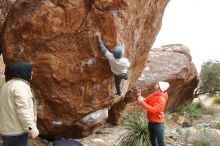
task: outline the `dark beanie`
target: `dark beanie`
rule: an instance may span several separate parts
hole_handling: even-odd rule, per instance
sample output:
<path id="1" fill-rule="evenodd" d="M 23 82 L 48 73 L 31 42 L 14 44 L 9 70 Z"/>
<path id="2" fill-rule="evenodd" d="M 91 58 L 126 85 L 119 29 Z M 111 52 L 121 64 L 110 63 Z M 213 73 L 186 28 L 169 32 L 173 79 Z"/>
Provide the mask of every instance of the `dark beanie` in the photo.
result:
<path id="1" fill-rule="evenodd" d="M 10 73 L 12 77 L 14 77 L 22 79 L 29 81 L 30 81 L 31 77 L 32 67 L 32 65 L 28 63 L 21 62 L 16 64 L 15 64 L 11 66 Z"/>

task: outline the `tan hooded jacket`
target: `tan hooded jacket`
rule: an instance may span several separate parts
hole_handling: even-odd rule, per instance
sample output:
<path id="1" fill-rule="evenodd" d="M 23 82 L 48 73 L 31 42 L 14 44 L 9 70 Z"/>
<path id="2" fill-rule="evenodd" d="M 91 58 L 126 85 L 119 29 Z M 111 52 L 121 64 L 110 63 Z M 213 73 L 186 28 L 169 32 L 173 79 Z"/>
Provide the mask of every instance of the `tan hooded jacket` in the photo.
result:
<path id="1" fill-rule="evenodd" d="M 3 135 L 18 135 L 22 134 L 26 132 L 31 133 L 37 130 L 36 121 L 36 103 L 29 84 L 28 81 L 22 79 L 14 78 L 16 79 L 12 79 L 5 83 L 1 89 L 0 94 L 0 133 Z"/>

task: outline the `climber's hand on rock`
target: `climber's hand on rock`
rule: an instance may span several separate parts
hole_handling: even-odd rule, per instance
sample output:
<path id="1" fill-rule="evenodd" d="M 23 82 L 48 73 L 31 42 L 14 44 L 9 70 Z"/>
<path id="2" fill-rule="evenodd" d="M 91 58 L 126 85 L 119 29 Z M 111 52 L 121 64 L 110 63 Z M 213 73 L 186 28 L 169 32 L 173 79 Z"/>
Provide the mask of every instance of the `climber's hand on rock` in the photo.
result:
<path id="1" fill-rule="evenodd" d="M 101 40 L 101 33 L 100 32 L 96 32 L 95 34 L 98 40 Z"/>

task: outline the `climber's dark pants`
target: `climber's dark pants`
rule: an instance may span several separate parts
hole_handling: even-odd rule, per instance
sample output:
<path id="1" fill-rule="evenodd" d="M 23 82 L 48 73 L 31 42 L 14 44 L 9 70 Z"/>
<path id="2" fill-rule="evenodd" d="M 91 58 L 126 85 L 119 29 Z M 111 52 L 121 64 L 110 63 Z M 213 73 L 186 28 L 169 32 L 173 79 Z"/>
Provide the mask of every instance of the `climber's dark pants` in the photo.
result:
<path id="1" fill-rule="evenodd" d="M 115 75 L 114 76 L 115 80 L 115 84 L 116 90 L 117 91 L 116 95 L 121 95 L 120 84 L 122 79 L 123 79 L 127 80 L 128 78 L 128 73 L 123 73 L 125 74 Z"/>

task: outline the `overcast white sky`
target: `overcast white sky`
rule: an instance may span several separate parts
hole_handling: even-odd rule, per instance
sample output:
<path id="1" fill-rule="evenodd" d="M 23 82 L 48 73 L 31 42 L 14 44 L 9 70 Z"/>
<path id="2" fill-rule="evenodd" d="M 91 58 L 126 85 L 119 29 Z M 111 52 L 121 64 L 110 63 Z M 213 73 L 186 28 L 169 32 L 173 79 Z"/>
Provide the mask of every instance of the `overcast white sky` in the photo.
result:
<path id="1" fill-rule="evenodd" d="M 192 59 L 195 64 L 198 71 L 200 72 L 200 68 L 202 63 L 210 59 L 220 60 L 220 0 L 172 0 L 168 3 L 163 19 L 162 27 L 157 37 L 153 47 L 158 47 L 164 45 L 176 43 L 180 43 L 185 45 L 189 47 L 191 53 Z"/>

